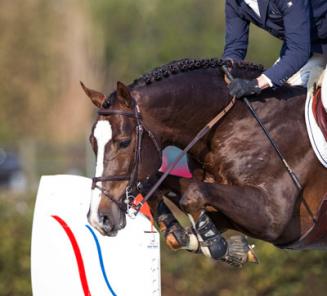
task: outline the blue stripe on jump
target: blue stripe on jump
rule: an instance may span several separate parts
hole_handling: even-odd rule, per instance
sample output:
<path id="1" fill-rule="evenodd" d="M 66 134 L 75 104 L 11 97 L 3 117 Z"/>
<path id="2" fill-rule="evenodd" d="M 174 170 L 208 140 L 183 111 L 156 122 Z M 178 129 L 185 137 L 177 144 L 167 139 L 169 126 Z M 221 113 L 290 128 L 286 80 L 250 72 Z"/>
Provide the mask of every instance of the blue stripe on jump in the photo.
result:
<path id="1" fill-rule="evenodd" d="M 96 235 L 92 228 L 88 225 L 84 225 L 88 228 L 92 235 L 95 241 L 97 249 L 99 260 L 99 261 L 101 268 L 102 274 L 103 276 L 107 286 L 109 290 L 113 296 L 117 296 L 117 295 L 113 290 L 109 282 L 104 266 L 102 253 L 100 244 Z"/>

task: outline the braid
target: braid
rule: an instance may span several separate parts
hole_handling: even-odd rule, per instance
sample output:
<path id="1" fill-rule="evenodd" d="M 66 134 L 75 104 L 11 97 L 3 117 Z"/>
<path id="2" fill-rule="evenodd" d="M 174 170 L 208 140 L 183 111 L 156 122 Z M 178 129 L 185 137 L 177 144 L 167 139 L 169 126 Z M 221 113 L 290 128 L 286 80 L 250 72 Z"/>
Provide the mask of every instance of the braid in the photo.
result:
<path id="1" fill-rule="evenodd" d="M 245 62 L 232 63 L 232 62 L 228 60 L 224 60 L 216 58 L 204 59 L 196 59 L 184 58 L 184 59 L 173 61 L 169 63 L 156 68 L 150 72 L 143 75 L 139 78 L 135 80 L 133 84 L 142 85 L 148 85 L 155 82 L 183 72 L 187 72 L 199 69 L 219 68 L 223 65 L 227 65 L 227 66 L 237 70 L 237 69 L 249 71 L 263 71 L 263 66 Z"/>

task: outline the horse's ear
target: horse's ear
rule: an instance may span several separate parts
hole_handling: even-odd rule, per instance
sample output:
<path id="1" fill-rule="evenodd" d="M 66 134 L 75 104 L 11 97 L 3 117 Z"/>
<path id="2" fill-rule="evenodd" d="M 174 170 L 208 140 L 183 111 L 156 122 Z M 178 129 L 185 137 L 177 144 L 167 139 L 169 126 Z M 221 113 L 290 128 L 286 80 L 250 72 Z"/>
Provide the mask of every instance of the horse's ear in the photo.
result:
<path id="1" fill-rule="evenodd" d="M 80 81 L 80 83 L 83 89 L 86 94 L 91 100 L 96 107 L 101 108 L 102 105 L 106 97 L 105 96 L 105 95 L 100 92 L 90 89 L 85 86 L 83 82 Z"/>
<path id="2" fill-rule="evenodd" d="M 125 86 L 122 82 L 118 81 L 117 84 L 117 98 L 121 101 L 128 107 L 130 108 L 132 106 L 132 102 L 133 100 L 129 90 L 127 86 Z"/>

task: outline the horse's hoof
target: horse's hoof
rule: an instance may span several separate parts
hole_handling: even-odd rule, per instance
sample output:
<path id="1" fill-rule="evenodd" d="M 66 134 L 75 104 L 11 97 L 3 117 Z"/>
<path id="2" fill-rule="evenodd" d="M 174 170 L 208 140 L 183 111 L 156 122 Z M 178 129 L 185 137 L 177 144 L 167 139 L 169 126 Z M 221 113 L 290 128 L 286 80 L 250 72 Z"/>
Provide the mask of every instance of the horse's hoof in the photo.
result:
<path id="1" fill-rule="evenodd" d="M 237 236 L 233 236 L 228 239 L 227 238 L 228 248 L 227 253 L 222 260 L 223 261 L 232 266 L 237 267 L 242 267 L 248 262 L 254 263 L 258 264 L 259 262 L 255 253 L 253 249 L 255 247 L 249 245 L 247 239 L 243 236 L 239 235 Z"/>
<path id="2" fill-rule="evenodd" d="M 259 262 L 258 258 L 255 253 L 254 250 L 255 245 L 248 245 L 249 249 L 247 255 L 247 262 L 258 264 L 259 264 Z"/>

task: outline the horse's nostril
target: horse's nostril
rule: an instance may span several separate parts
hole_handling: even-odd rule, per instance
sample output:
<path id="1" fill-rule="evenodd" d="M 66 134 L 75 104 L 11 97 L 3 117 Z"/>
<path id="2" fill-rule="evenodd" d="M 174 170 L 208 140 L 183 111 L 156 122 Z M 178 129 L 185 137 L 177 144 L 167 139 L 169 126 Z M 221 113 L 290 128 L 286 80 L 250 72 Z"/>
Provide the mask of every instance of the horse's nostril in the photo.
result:
<path id="1" fill-rule="evenodd" d="M 106 215 L 100 215 L 100 221 L 103 226 L 103 227 L 107 233 L 109 231 L 113 228 L 112 227 L 110 224 L 110 221 L 108 216 Z"/>
<path id="2" fill-rule="evenodd" d="M 109 220 L 108 216 L 104 215 L 100 215 L 100 220 L 103 225 L 108 225 L 109 224 Z"/>

